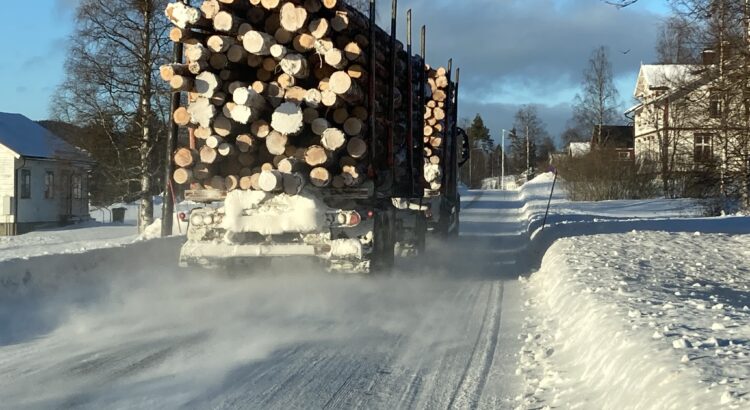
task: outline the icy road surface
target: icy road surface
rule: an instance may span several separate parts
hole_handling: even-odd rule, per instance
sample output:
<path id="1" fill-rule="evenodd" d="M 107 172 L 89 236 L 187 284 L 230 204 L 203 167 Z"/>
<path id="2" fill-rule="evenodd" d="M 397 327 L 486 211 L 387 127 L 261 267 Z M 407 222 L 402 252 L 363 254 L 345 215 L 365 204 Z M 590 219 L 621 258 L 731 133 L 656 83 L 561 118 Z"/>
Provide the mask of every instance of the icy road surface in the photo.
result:
<path id="1" fill-rule="evenodd" d="M 524 237 L 509 229 L 511 235 L 500 235 L 521 212 L 507 193 L 468 194 L 465 203 L 466 226 L 460 244 L 438 244 L 428 260 L 401 261 L 395 274 L 371 278 L 337 276 L 321 273 L 308 262 L 286 261 L 268 270 L 238 277 L 175 268 L 177 241 L 144 242 L 117 249 L 91 251 L 80 255 L 52 255 L 0 263 L 0 408 L 243 408 L 274 409 L 315 408 L 511 408 L 522 385 L 515 374 L 520 330 L 520 295 L 512 252 L 497 252 Z"/>

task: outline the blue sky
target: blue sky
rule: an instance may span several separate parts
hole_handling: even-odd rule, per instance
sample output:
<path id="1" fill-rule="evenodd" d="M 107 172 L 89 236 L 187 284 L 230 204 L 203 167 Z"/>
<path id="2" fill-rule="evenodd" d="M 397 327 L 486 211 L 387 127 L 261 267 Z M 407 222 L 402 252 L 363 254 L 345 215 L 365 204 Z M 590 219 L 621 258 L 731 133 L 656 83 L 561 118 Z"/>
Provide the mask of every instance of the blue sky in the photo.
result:
<path id="1" fill-rule="evenodd" d="M 598 0 L 400 0 L 401 13 L 408 8 L 414 9 L 415 25 L 428 24 L 428 61 L 437 66 L 452 56 L 461 67 L 464 75 L 460 116 L 469 118 L 480 112 L 496 136 L 501 129 L 511 127 L 513 114 L 522 104 L 536 104 L 551 133 L 558 136 L 570 115 L 570 104 L 580 84 L 581 73 L 592 50 L 600 44 L 610 49 L 623 106 L 628 106 L 640 62 L 649 63 L 652 59 L 658 23 L 669 13 L 665 0 L 644 0 L 621 11 Z M 78 0 L 32 0 L 9 2 L 3 6 L 9 16 L 0 27 L 0 45 L 10 62 L 0 65 L 0 77 L 5 80 L 0 92 L 0 111 L 21 113 L 35 120 L 48 118 L 51 96 L 63 78 L 67 39 L 73 29 L 73 11 Z M 384 0 L 380 0 L 380 17 L 387 13 Z M 403 39 L 403 25 L 400 32 Z"/>

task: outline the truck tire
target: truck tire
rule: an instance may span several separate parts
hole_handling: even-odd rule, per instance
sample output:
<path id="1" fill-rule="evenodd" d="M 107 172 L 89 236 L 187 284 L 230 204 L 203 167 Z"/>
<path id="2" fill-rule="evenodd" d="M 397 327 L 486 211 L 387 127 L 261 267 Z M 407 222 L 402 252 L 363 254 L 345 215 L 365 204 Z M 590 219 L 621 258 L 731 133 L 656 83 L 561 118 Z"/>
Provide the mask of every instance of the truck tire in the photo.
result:
<path id="1" fill-rule="evenodd" d="M 391 270 L 395 264 L 395 219 L 390 210 L 383 210 L 376 213 L 373 234 L 373 251 L 371 263 L 371 273 L 385 273 Z"/>
<path id="2" fill-rule="evenodd" d="M 426 217 L 421 213 L 417 218 L 416 226 L 415 230 L 416 242 L 415 247 L 418 255 L 423 255 L 426 251 L 426 239 L 427 235 L 428 225 Z"/>

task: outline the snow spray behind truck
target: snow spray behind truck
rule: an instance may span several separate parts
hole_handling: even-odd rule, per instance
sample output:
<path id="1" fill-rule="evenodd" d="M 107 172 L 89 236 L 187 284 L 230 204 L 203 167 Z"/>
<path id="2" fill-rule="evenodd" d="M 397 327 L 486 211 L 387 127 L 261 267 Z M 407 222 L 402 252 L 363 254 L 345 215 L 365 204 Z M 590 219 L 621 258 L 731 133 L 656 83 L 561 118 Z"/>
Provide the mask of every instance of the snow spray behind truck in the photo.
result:
<path id="1" fill-rule="evenodd" d="M 184 44 L 185 60 L 162 67 L 161 74 L 175 92 L 186 92 L 188 104 L 173 113 L 174 121 L 190 131 L 175 153 L 174 181 L 185 188 L 186 199 L 207 204 L 190 212 L 188 238 L 179 258 L 182 265 L 215 266 L 267 257 L 312 256 L 326 260 L 333 269 L 360 272 L 389 269 L 393 264 L 395 244 L 406 230 L 422 236 L 425 230 L 408 228 L 413 220 L 426 221 L 431 209 L 423 204 L 426 192 L 446 193 L 448 199 L 457 169 L 456 86 L 450 79 L 451 69 L 431 69 L 424 62 L 424 40 L 421 56 L 412 55 L 411 34 L 406 48 L 396 40 L 396 0 L 393 4 L 391 34 L 375 25 L 375 0 L 371 0 L 369 18 L 342 1 L 254 1 L 207 0 L 197 9 L 178 2 L 169 4 L 165 13 L 175 25 L 169 37 Z"/>

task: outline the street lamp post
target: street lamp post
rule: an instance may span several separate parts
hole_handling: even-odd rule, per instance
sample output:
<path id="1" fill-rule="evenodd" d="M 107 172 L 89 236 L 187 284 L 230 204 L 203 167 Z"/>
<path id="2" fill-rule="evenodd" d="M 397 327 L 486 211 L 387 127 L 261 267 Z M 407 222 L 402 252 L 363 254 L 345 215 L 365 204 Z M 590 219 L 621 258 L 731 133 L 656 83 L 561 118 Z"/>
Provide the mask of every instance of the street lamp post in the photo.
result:
<path id="1" fill-rule="evenodd" d="M 504 190 L 505 170 L 505 135 L 506 131 L 504 128 L 502 131 L 502 139 L 501 146 L 502 144 L 501 153 L 501 190 Z"/>

